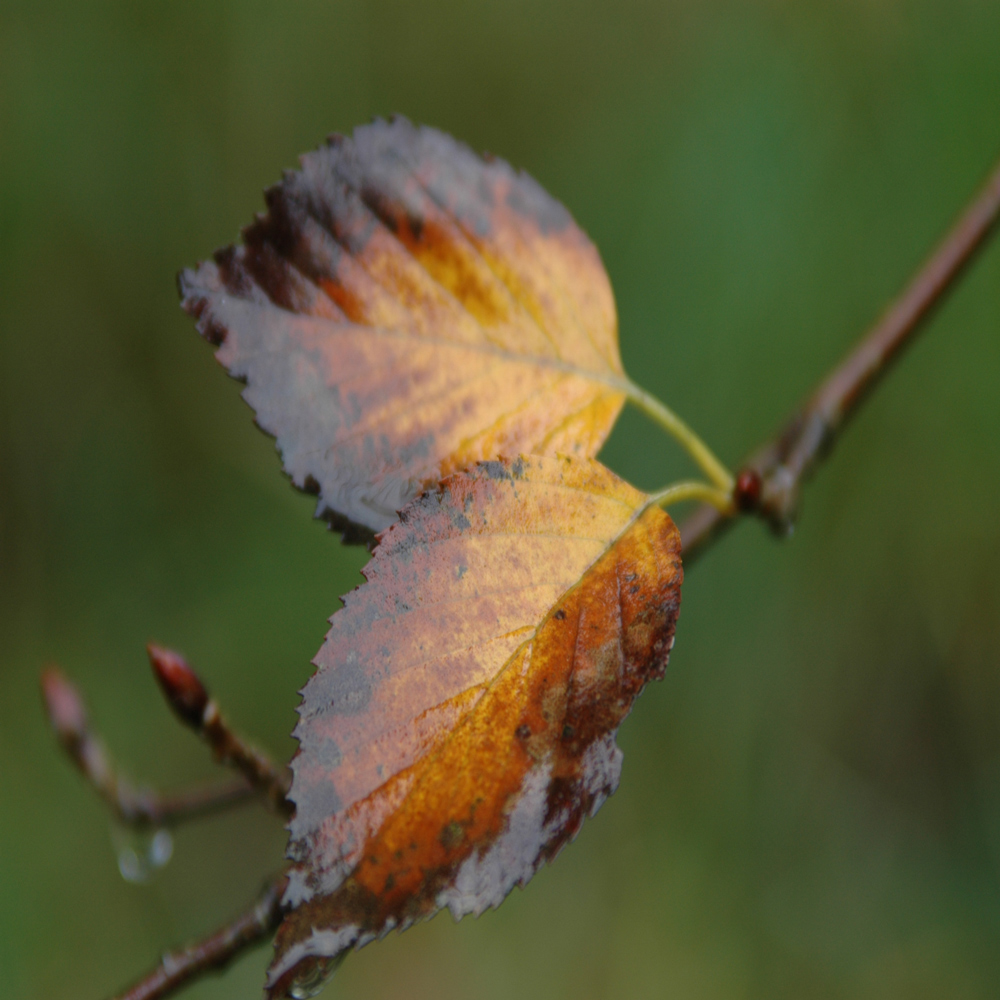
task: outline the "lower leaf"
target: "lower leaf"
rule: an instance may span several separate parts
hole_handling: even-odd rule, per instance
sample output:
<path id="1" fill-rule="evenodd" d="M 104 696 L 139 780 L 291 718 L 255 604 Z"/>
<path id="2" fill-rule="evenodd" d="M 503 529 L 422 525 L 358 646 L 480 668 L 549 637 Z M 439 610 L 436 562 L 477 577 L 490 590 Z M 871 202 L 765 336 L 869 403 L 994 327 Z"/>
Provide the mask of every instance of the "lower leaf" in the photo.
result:
<path id="1" fill-rule="evenodd" d="M 456 918 L 495 906 L 562 848 L 617 787 L 622 762 L 614 734 L 647 681 L 662 677 L 673 642 L 682 578 L 679 534 L 669 516 L 594 460 L 535 458 L 484 464 L 446 480 L 440 490 L 416 499 L 383 537 L 365 574 L 369 582 L 349 596 L 317 658 L 320 669 L 304 691 L 292 798 L 297 802 L 290 853 L 295 860 L 267 988 L 271 997 L 302 996 L 350 949 L 448 907 Z M 456 630 L 442 631 L 442 619 L 451 616 Z"/>

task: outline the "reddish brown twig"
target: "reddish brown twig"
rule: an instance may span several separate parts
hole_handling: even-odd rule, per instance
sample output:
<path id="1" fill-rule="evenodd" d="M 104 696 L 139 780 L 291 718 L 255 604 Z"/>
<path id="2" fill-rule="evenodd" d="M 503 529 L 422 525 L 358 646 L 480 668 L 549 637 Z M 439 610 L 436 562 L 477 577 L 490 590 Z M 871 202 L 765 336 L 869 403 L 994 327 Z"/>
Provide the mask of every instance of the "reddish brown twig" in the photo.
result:
<path id="1" fill-rule="evenodd" d="M 287 797 L 289 786 L 288 769 L 277 765 L 231 730 L 201 681 L 183 657 L 178 653 L 150 644 L 147 648 L 155 676 L 168 702 L 181 720 L 195 731 L 209 744 L 217 761 L 238 770 L 261 798 L 276 812 L 285 816 L 291 815 L 293 808 Z"/>
<path id="2" fill-rule="evenodd" d="M 288 878 L 282 873 L 268 883 L 253 906 L 229 923 L 208 936 L 181 949 L 164 954 L 156 968 L 118 996 L 114 1000 L 159 1000 L 172 994 L 195 978 L 212 971 L 220 971 L 245 950 L 264 942 L 276 929 L 282 918 L 281 902 Z"/>
<path id="3" fill-rule="evenodd" d="M 780 533 L 787 533 L 794 519 L 801 486 L 828 453 L 842 427 L 855 412 L 874 384 L 885 374 L 993 232 L 1000 217 L 1000 163 L 990 178 L 898 299 L 833 372 L 829 374 L 780 432 L 747 460 L 740 478 L 749 486 L 754 501 L 741 504 L 742 510 L 754 509 Z M 704 504 L 681 525 L 684 558 L 687 563 L 732 522 L 731 518 Z"/>
<path id="4" fill-rule="evenodd" d="M 79 691 L 58 668 L 51 667 L 43 671 L 41 679 L 42 692 L 49 719 L 61 745 L 120 822 L 126 825 L 143 828 L 175 825 L 192 818 L 221 810 L 252 798 L 256 792 L 242 779 L 217 785 L 164 794 L 135 785 L 122 775 L 99 739 L 91 730 L 84 703 Z"/>

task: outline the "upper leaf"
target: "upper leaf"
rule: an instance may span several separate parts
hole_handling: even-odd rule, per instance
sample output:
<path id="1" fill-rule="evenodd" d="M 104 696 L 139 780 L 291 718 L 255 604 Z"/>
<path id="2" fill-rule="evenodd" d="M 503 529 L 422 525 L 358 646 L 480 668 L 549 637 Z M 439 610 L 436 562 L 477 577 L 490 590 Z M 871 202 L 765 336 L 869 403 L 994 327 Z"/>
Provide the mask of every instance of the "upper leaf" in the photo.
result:
<path id="1" fill-rule="evenodd" d="M 183 303 L 204 336 L 219 345 L 217 357 L 231 374 L 248 382 L 244 394 L 262 428 L 276 436 L 286 470 L 298 487 L 319 492 L 319 512 L 358 537 L 385 528 L 420 489 L 477 460 L 518 453 L 596 455 L 624 402 L 613 296 L 597 251 L 564 208 L 529 177 L 498 159 L 483 159 L 441 132 L 395 119 L 358 128 L 351 139 L 335 136 L 265 194 L 269 211 L 243 232 L 243 241 L 179 276 Z"/>
<path id="2" fill-rule="evenodd" d="M 285 902 L 292 908 L 279 932 L 269 983 L 272 996 L 284 996 L 293 982 L 306 980 L 350 947 L 448 906 L 457 917 L 496 905 L 564 845 L 616 787 L 622 763 L 614 733 L 646 681 L 662 676 L 672 646 L 682 578 L 679 534 L 669 516 L 594 460 L 535 457 L 481 464 L 413 501 L 380 540 L 361 587 L 347 596 L 315 661 L 319 669 L 303 690 L 291 797 L 296 804 L 289 855 L 296 861 Z"/>

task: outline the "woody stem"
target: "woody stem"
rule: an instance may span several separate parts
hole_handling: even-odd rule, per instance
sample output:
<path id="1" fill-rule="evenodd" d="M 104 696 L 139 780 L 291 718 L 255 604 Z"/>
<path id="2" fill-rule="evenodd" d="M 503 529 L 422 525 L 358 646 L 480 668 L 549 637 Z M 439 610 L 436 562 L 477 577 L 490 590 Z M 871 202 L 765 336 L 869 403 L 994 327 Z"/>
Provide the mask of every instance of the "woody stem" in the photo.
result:
<path id="1" fill-rule="evenodd" d="M 739 486 L 746 481 L 752 488 L 749 502 L 737 503 L 740 510 L 754 510 L 780 533 L 787 533 L 795 517 L 801 485 L 829 453 L 844 427 L 879 380 L 887 373 L 970 264 L 996 230 L 1000 214 L 1000 162 L 987 181 L 897 299 L 776 434 L 747 459 L 738 478 L 737 500 L 741 500 Z M 684 557 L 688 562 L 709 544 L 733 521 L 731 514 L 707 503 L 695 511 L 681 526 Z"/>
<path id="2" fill-rule="evenodd" d="M 220 971 L 244 951 L 266 941 L 280 925 L 283 914 L 281 903 L 288 878 L 283 872 L 268 882 L 253 905 L 233 920 L 202 939 L 173 952 L 165 953 L 155 968 L 125 991 L 117 996 L 113 1000 L 160 1000 L 173 994 L 207 972 Z"/>

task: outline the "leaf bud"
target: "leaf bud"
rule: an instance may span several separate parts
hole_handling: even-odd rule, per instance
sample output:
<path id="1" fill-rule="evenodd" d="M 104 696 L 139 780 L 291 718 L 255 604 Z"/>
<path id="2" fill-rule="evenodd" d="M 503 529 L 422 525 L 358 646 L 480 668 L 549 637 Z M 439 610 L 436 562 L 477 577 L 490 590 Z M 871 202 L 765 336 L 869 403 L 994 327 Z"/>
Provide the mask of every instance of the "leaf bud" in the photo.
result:
<path id="1" fill-rule="evenodd" d="M 208 692 L 201 681 L 183 657 L 178 653 L 150 643 L 146 648 L 157 680 L 166 698 L 174 711 L 188 725 L 196 729 L 201 728 L 204 711 L 209 699 Z"/>
<path id="2" fill-rule="evenodd" d="M 59 668 L 53 666 L 43 670 L 41 677 L 41 687 L 47 713 L 51 724 L 60 741 L 68 745 L 75 745 L 84 739 L 87 731 L 87 716 L 83 701 L 76 687 Z"/>
<path id="3" fill-rule="evenodd" d="M 755 469 L 746 468 L 739 473 L 733 493 L 733 500 L 737 508 L 744 513 L 749 513 L 758 509 L 760 502 L 762 487 L 761 475 Z"/>

